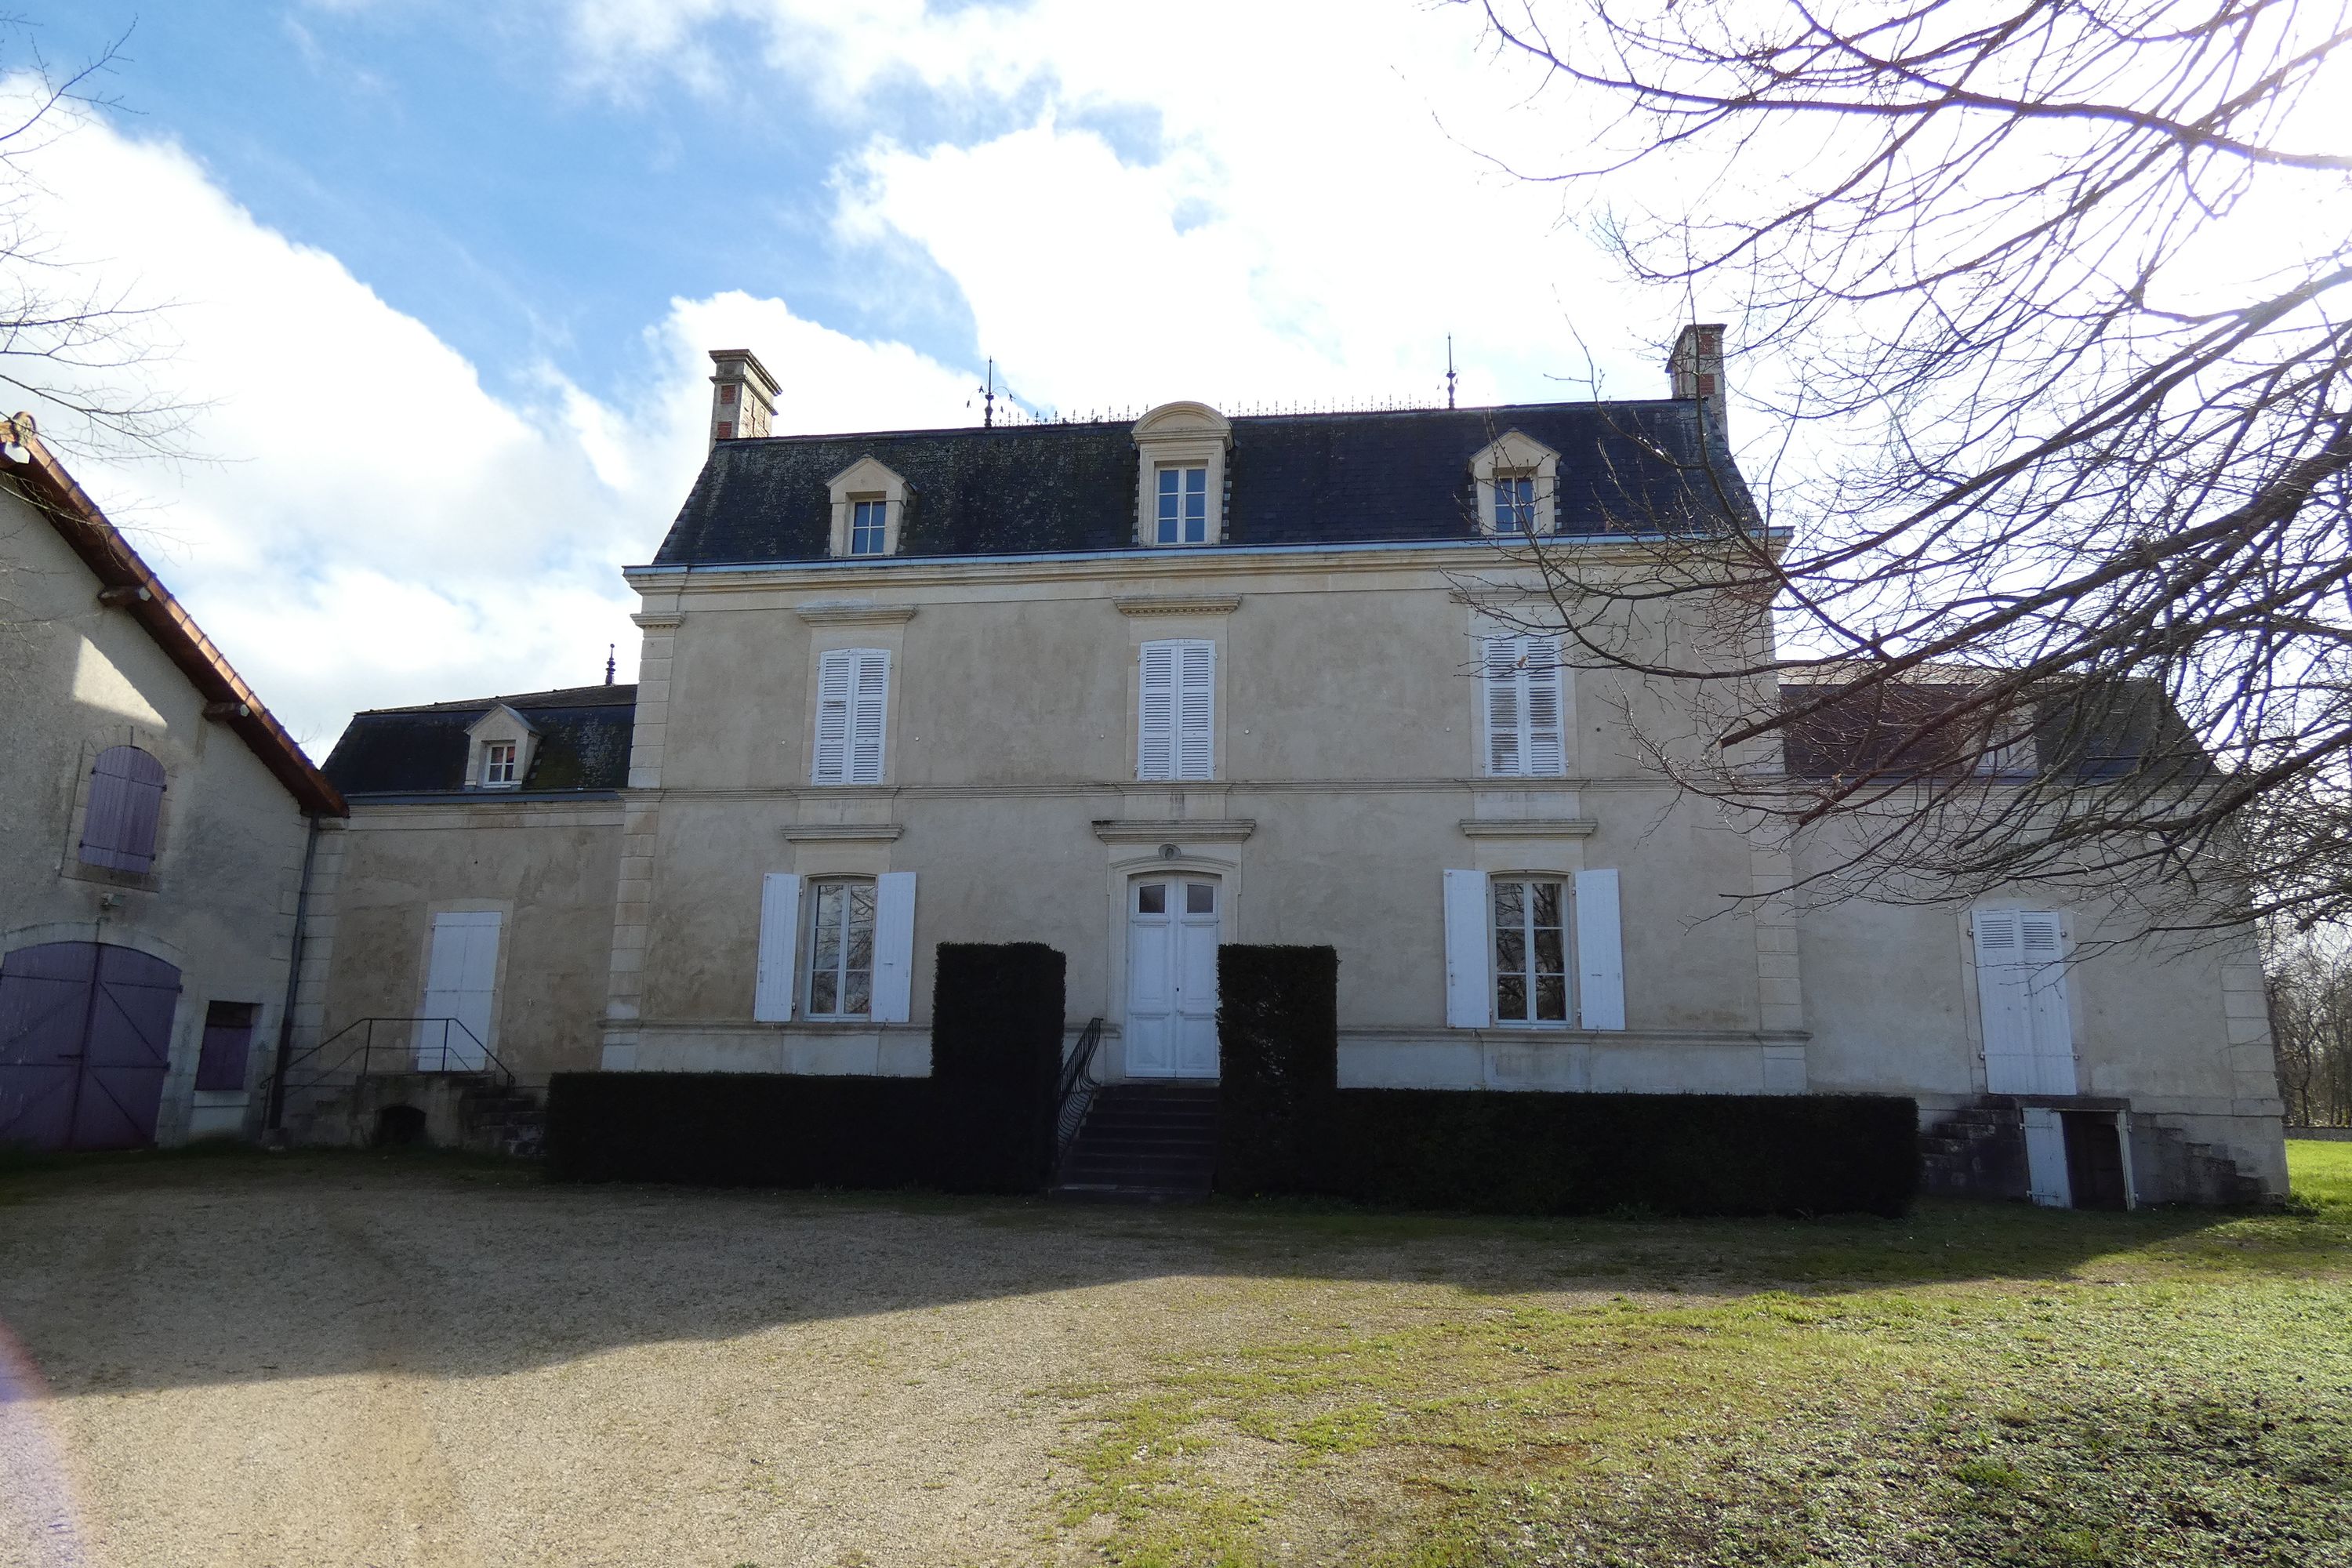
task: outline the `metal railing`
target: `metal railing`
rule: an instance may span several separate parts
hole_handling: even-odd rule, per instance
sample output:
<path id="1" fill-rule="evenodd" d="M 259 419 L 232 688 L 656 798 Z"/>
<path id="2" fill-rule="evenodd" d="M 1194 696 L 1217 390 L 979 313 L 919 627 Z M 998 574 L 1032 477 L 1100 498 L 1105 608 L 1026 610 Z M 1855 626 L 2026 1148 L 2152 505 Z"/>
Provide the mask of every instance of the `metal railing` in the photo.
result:
<path id="1" fill-rule="evenodd" d="M 507 1089 L 515 1086 L 516 1077 L 463 1021 L 451 1017 L 369 1017 L 352 1021 L 321 1041 L 289 1058 L 285 1068 L 286 1089 L 311 1089 L 396 1073 L 467 1075 L 487 1078 Z M 380 1028 L 388 1037 L 379 1039 Z"/>
<path id="2" fill-rule="evenodd" d="M 1091 1067 L 1101 1039 L 1104 1019 L 1096 1016 L 1085 1026 L 1065 1063 L 1057 1089 L 1055 1163 L 1057 1167 L 1082 1126 L 1098 1086 L 1091 1076 Z"/>

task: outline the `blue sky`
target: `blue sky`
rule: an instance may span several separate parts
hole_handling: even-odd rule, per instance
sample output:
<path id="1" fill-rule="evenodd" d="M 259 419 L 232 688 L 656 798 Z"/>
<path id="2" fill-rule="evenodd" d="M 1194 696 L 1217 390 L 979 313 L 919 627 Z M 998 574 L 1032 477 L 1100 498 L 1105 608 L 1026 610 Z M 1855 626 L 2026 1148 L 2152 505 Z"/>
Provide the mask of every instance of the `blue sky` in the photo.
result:
<path id="1" fill-rule="evenodd" d="M 1456 335 L 1465 403 L 1589 396 L 1595 364 L 1609 395 L 1655 395 L 1682 302 L 1630 295 L 1560 188 L 1508 178 L 1488 154 L 1542 168 L 1575 155 L 1575 112 L 1483 39 L 1475 9 L 1426 0 L 1202 0 L 1182 7 L 1070 0 L 950 5 L 877 0 L 80 0 L 32 18 L 53 70 L 130 34 L 99 110 L 23 162 L 61 268 L 158 310 L 141 383 L 195 407 L 179 462 L 88 453 L 74 465 L 295 732 L 322 752 L 353 708 L 529 689 L 594 678 L 610 642 L 634 666 L 623 565 L 649 558 L 700 462 L 707 348 L 748 343 L 783 380 L 780 429 L 818 431 L 966 422 L 984 357 L 1031 403 L 1076 412 L 1196 397 L 1220 405 L 1441 398 L 1445 334 Z"/>

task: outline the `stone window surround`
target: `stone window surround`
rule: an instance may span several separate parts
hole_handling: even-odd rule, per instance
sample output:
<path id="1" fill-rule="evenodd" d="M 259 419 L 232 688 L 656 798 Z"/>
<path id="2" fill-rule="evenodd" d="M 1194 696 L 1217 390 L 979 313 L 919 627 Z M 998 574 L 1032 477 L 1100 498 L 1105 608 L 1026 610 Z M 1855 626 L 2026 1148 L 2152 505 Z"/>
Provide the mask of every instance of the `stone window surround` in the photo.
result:
<path id="1" fill-rule="evenodd" d="M 511 707 L 500 702 L 468 727 L 467 761 L 463 787 L 470 791 L 508 792 L 520 789 L 530 772 L 539 737 L 535 726 Z M 512 743 L 517 747 L 514 780 L 509 783 L 486 784 L 483 772 L 489 744 Z"/>
<path id="2" fill-rule="evenodd" d="M 886 502 L 883 557 L 896 556 L 898 552 L 908 487 L 903 478 L 869 455 L 859 459 L 829 480 L 830 519 L 829 555 L 837 559 L 850 558 L 851 523 L 856 500 Z"/>
<path id="3" fill-rule="evenodd" d="M 1558 453 L 1516 429 L 1507 431 L 1472 458 L 1471 469 L 1475 493 L 1475 513 L 1479 533 L 1488 537 L 1507 538 L 1518 535 L 1499 532 L 1496 526 L 1496 488 L 1498 478 L 1533 478 L 1533 534 L 1549 535 L 1557 531 Z"/>
<path id="4" fill-rule="evenodd" d="M 1140 546 L 1165 549 L 1203 548 L 1222 542 L 1224 536 L 1227 454 L 1231 445 L 1231 422 L 1214 409 L 1199 402 L 1181 401 L 1156 406 L 1137 421 L 1131 430 L 1139 454 L 1135 539 Z M 1202 544 L 1161 543 L 1156 538 L 1159 471 L 1167 467 L 1206 467 L 1208 510 L 1206 539 Z"/>

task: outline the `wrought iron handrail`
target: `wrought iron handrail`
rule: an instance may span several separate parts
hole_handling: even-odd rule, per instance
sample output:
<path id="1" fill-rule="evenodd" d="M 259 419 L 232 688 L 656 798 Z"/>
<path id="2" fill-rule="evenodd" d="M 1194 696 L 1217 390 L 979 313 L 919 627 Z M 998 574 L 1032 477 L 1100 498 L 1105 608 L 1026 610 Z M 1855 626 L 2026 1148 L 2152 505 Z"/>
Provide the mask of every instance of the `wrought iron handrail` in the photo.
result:
<path id="1" fill-rule="evenodd" d="M 472 1075 L 489 1078 L 503 1087 L 514 1087 L 516 1076 L 462 1020 L 453 1017 L 411 1017 L 359 1018 L 288 1060 L 284 1070 L 289 1089 L 316 1088 L 340 1079 L 347 1071 L 353 1081 L 386 1071 Z M 332 1066 L 320 1066 L 307 1081 L 295 1081 L 295 1072 L 305 1064 L 317 1062 L 356 1032 L 360 1040 L 345 1046 Z M 404 1065 L 395 1069 L 376 1069 L 373 1059 L 378 1050 L 392 1052 Z M 409 1031 L 404 1037 L 379 1043 L 376 1038 L 377 1026 L 398 1026 Z M 439 1026 L 438 1045 L 425 1043 L 424 1026 Z M 464 1045 L 452 1040 L 452 1026 L 467 1037 Z"/>
<path id="2" fill-rule="evenodd" d="M 1097 1086 L 1090 1074 L 1091 1066 L 1100 1042 L 1104 1019 L 1096 1016 L 1087 1024 L 1065 1063 L 1057 1089 L 1055 1159 L 1057 1165 L 1082 1126 Z"/>

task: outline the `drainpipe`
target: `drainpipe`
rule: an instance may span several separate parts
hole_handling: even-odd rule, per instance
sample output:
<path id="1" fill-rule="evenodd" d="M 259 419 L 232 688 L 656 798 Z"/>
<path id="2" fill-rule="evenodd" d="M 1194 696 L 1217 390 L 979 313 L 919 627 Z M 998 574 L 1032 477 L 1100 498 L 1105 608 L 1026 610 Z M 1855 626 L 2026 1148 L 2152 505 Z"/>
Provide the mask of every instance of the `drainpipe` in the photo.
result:
<path id="1" fill-rule="evenodd" d="M 313 863 L 320 833 L 320 816 L 315 813 L 306 815 L 308 828 L 289 956 L 289 973 L 280 1024 L 265 1125 L 265 1142 L 281 1133 L 285 1101 L 285 1079 L 290 1058 L 293 1019 L 300 977 Z"/>

